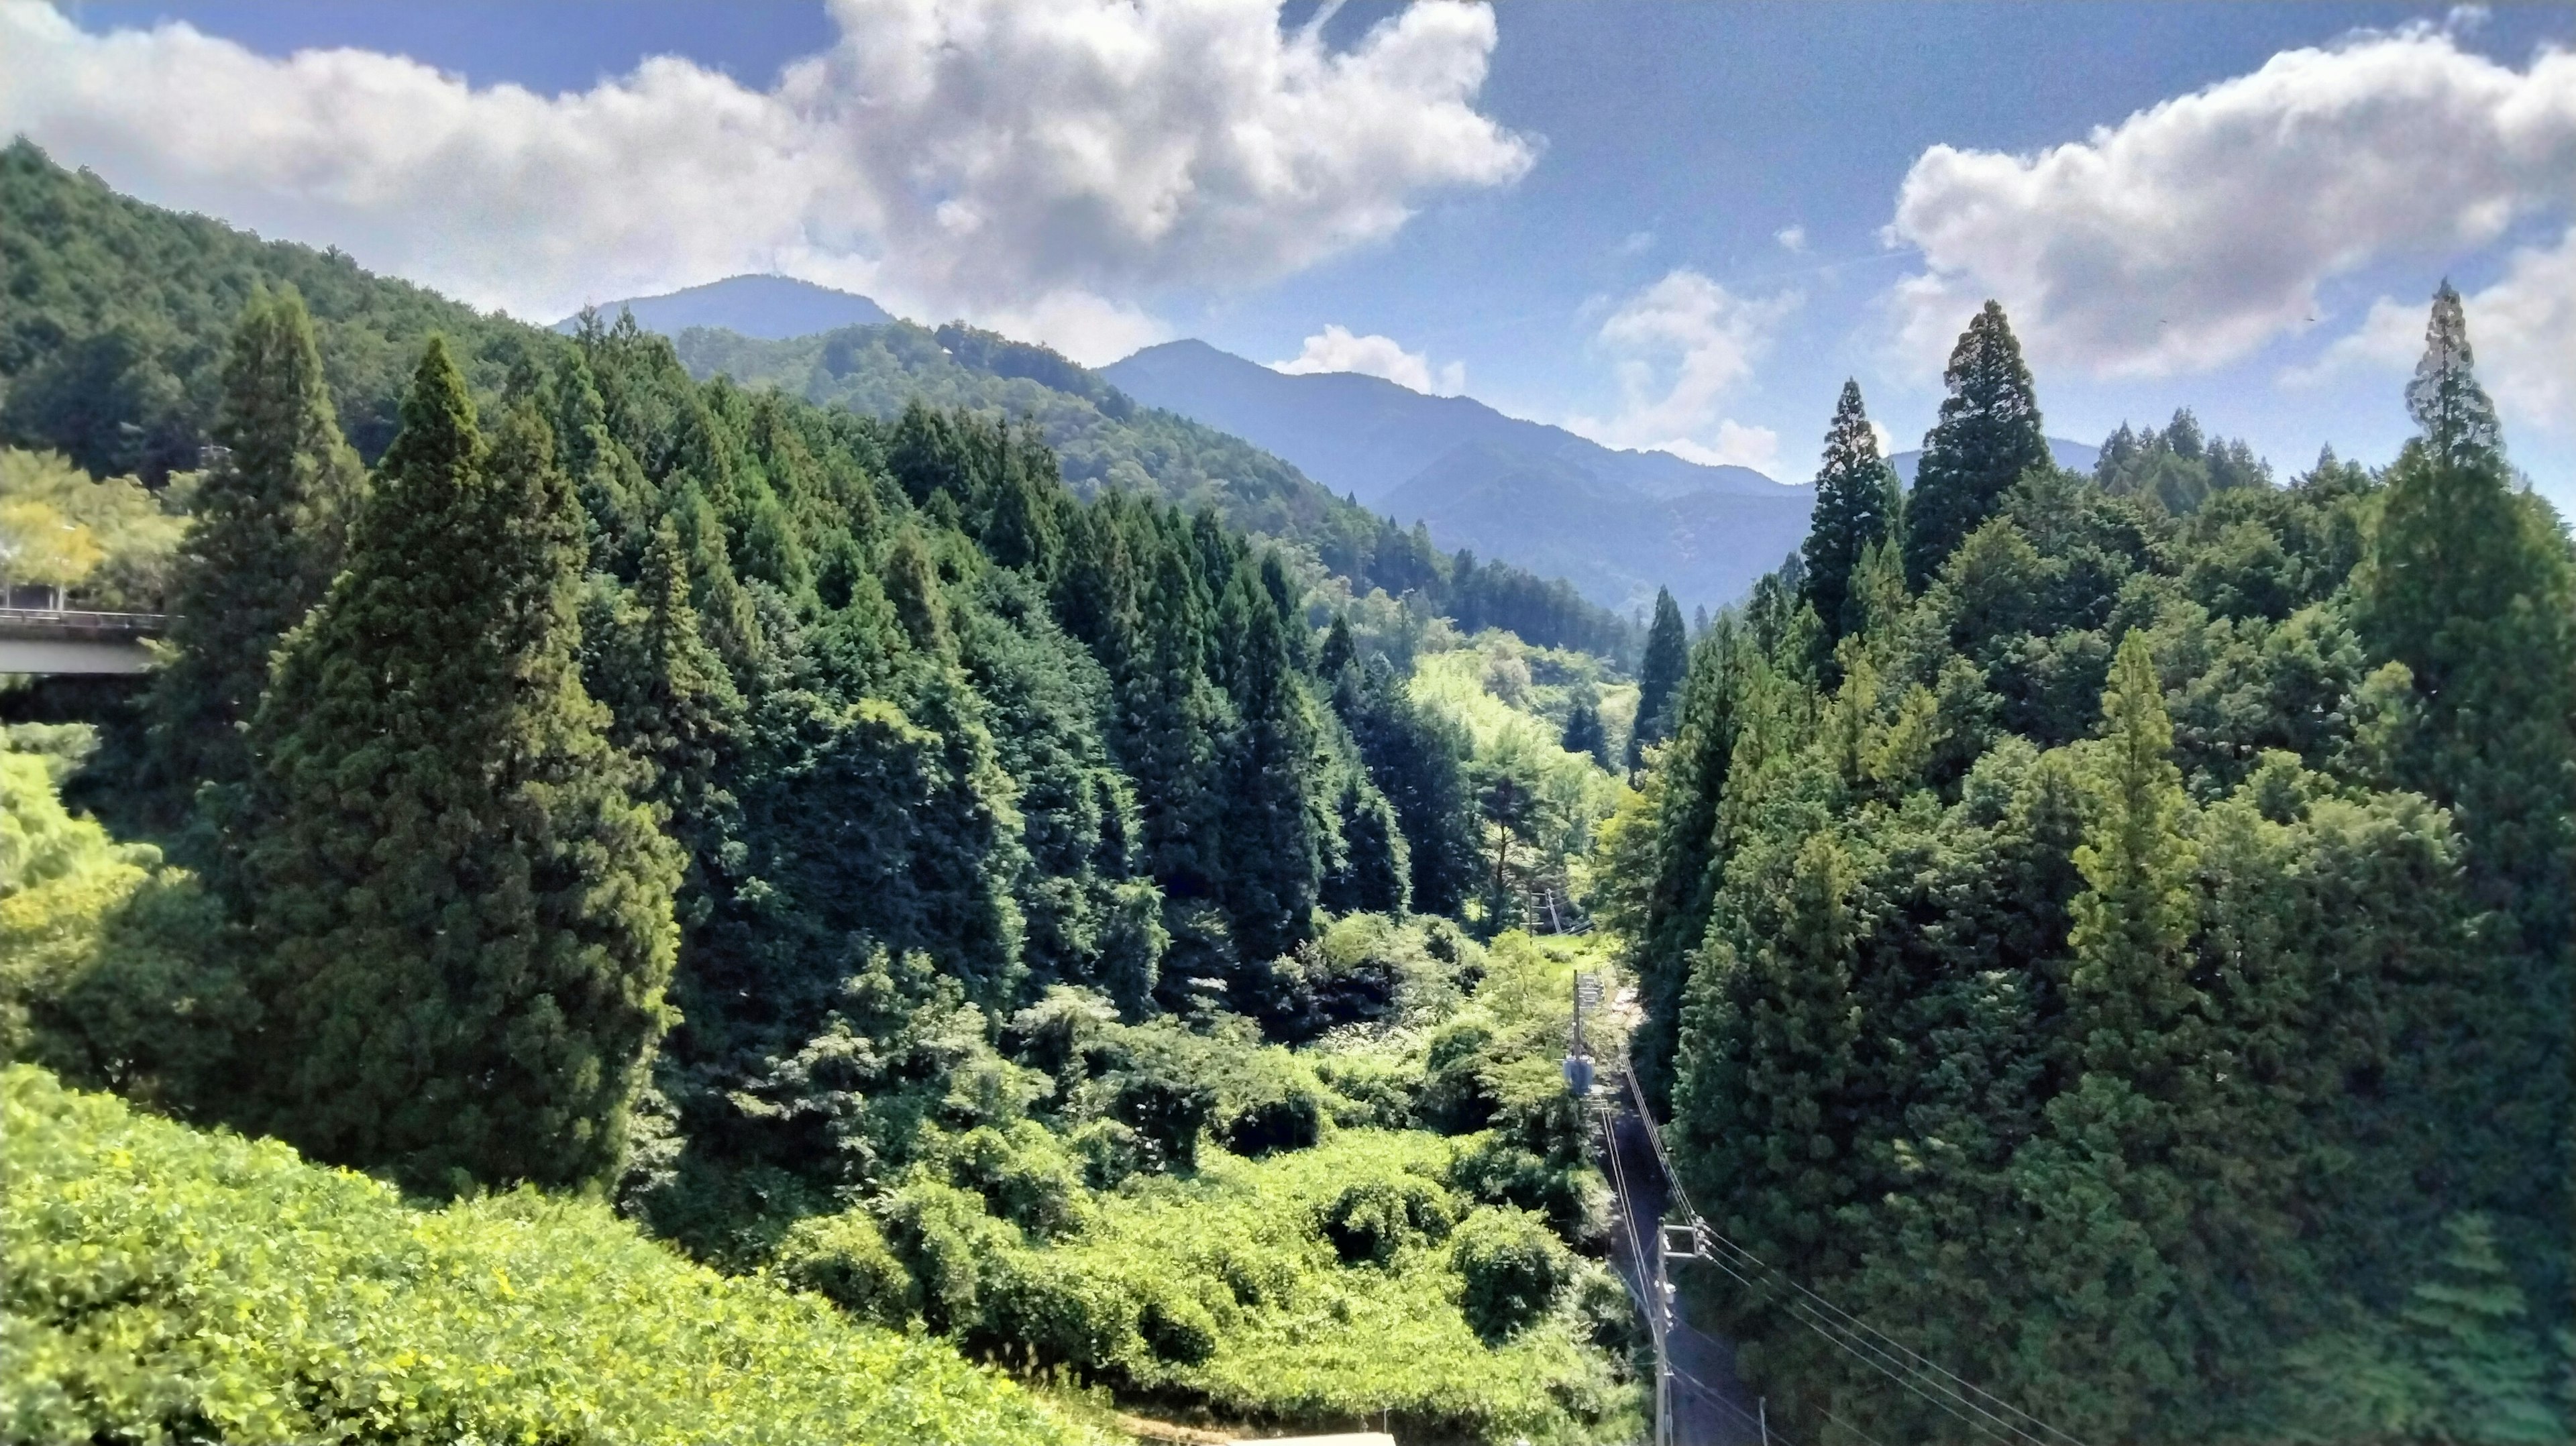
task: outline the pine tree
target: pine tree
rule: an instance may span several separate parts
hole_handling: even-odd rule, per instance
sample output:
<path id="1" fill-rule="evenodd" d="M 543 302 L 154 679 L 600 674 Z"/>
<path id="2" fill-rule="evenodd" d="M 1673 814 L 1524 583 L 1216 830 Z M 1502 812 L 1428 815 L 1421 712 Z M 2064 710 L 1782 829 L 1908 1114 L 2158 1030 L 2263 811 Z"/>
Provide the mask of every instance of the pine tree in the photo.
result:
<path id="1" fill-rule="evenodd" d="M 2027 471 L 2052 464 L 2031 377 L 2002 308 L 1990 300 L 1961 336 L 1943 377 L 1948 391 L 1935 426 L 1927 436 L 1905 513 L 1904 550 L 1908 583 L 1918 593 L 1932 580 L 1951 551 L 1997 510 L 2006 491 Z"/>
<path id="2" fill-rule="evenodd" d="M 629 791 L 644 780 L 604 737 L 609 718 L 580 685 L 576 604 L 584 539 L 544 421 L 524 404 L 507 416 L 486 454 L 466 391 L 443 342 L 432 339 L 402 405 L 402 422 L 352 534 L 348 565 L 321 606 L 284 643 L 275 683 L 254 724 L 261 826 L 249 859 L 267 1024 L 260 1049 L 272 1127 L 325 1159 L 392 1170 L 415 1187 L 456 1190 L 470 1183 L 598 1186 L 619 1168 L 629 1106 L 668 1014 L 661 997 L 673 963 L 677 853 Z"/>
<path id="3" fill-rule="evenodd" d="M 1680 610 L 1668 589 L 1659 589 L 1639 672 L 1640 696 L 1625 760 L 1631 772 L 1642 766 L 1644 749 L 1665 740 L 1671 733 L 1670 711 L 1689 665 L 1689 646 Z"/>
<path id="4" fill-rule="evenodd" d="M 256 292 L 236 324 L 223 374 L 223 395 L 214 438 L 229 454 L 203 479 L 175 571 L 170 639 L 176 655 L 153 681 L 151 734 L 157 769 L 183 795 L 202 780 L 231 791 L 248 779 L 252 764 L 243 738 L 269 680 L 270 655 L 280 640 L 322 597 L 339 565 L 347 514 L 359 494 L 359 465 L 339 432 L 309 317 L 298 294 L 290 289 Z"/>
<path id="5" fill-rule="evenodd" d="M 1893 470 L 1882 460 L 1856 381 L 1847 380 L 1827 436 L 1808 535 L 1801 550 L 1805 565 L 1802 594 L 1823 625 L 1825 648 L 1862 626 L 1852 604 L 1853 579 L 1866 549 L 1893 536 L 1898 522 L 1890 502 L 1899 495 Z"/>

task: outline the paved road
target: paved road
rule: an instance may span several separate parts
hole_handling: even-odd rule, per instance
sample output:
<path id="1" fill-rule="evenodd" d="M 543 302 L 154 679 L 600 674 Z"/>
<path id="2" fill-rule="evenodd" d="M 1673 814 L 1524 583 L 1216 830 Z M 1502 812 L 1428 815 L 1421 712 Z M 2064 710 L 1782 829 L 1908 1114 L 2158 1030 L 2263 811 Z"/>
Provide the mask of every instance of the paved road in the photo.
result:
<path id="1" fill-rule="evenodd" d="M 1676 1375 L 1674 1394 L 1675 1441 L 1681 1446 L 1760 1446 L 1757 1399 L 1735 1375 L 1733 1344 L 1690 1325 L 1685 1304 L 1676 1301 L 1674 1318 L 1667 1334 L 1667 1350 Z M 1649 1256 L 1642 1276 L 1630 1256 L 1628 1234 L 1614 1223 L 1612 1261 L 1642 1301 L 1651 1289 L 1652 1259 L 1666 1198 L 1666 1183 L 1645 1125 L 1634 1112 L 1623 1109 L 1611 1117 L 1611 1138 L 1627 1183 L 1637 1239 Z"/>

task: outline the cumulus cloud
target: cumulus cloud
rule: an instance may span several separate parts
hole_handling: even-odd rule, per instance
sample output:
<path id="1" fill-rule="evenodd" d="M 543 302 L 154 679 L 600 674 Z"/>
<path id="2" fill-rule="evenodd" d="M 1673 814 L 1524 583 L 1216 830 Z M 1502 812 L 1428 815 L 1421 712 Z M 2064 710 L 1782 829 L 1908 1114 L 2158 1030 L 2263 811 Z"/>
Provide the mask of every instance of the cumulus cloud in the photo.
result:
<path id="1" fill-rule="evenodd" d="M 1679 267 L 1621 302 L 1600 325 L 1594 341 L 1612 357 L 1622 399 L 1619 412 L 1608 418 L 1580 416 L 1567 419 L 1566 427 L 1611 446 L 1668 451 L 1694 461 L 1764 467 L 1777 458 L 1778 438 L 1770 429 L 1745 426 L 1722 416 L 1723 402 L 1767 349 L 1778 326 L 1803 300 L 1794 292 L 1763 298 L 1740 297 L 1696 270 Z"/>
<path id="2" fill-rule="evenodd" d="M 2576 426 L 2576 227 L 2571 227 L 2552 248 L 2527 247 L 2516 250 L 2500 280 L 2463 298 L 2480 376 L 2508 420 L 2564 435 Z M 2412 369 L 2422 353 L 2429 303 L 2383 296 L 2375 301 L 2361 324 L 2329 346 L 2313 365 L 2284 372 L 2284 383 L 2307 387 L 2355 370 L 2400 373 Z"/>
<path id="3" fill-rule="evenodd" d="M 1919 248 L 1926 266 L 1890 294 L 1902 354 L 1912 365 L 1937 367 L 1977 303 L 1999 297 L 2035 357 L 2108 375 L 2162 375 L 2221 366 L 2321 319 L 2320 283 L 2387 257 L 2449 255 L 2491 243 L 2517 219 L 2576 201 L 2576 53 L 2545 49 L 2520 71 L 2459 49 L 2448 34 L 2422 27 L 2276 55 L 2258 71 L 2155 106 L 2079 141 L 2025 156 L 1933 146 L 1904 178 L 1887 240 Z"/>
<path id="4" fill-rule="evenodd" d="M 1288 374 L 1349 372 L 1378 377 L 1419 392 L 1432 395 L 1456 395 L 1465 389 L 1465 363 L 1455 360 L 1435 369 L 1426 354 L 1406 351 L 1395 339 L 1381 334 L 1357 335 L 1335 323 L 1305 339 L 1298 357 L 1271 364 L 1273 369 Z"/>
<path id="5" fill-rule="evenodd" d="M 1143 334 L 1135 303 L 1161 286 L 1254 284 L 1394 232 L 1432 191 L 1509 184 L 1534 162 L 1535 148 L 1474 108 L 1496 36 L 1492 14 L 1479 5 L 1419 0 L 1337 51 L 1312 26 L 1282 30 L 1276 8 L 1188 0 L 833 0 L 838 40 L 759 91 L 681 58 L 660 57 L 584 91 L 545 97 L 512 85 L 479 86 L 404 58 L 344 48 L 271 59 L 178 22 L 93 35 L 38 0 L 0 0 L 0 125 L 157 202 L 215 213 L 268 234 L 325 244 L 484 305 L 544 319 L 596 300 L 772 268 L 861 288 L 918 315 L 1036 316 L 1107 342 Z"/>
<path id="6" fill-rule="evenodd" d="M 1775 241 L 1785 249 L 1794 254 L 1804 253 L 1807 246 L 1807 234 L 1802 224 L 1792 224 L 1781 229 L 1775 233 Z"/>

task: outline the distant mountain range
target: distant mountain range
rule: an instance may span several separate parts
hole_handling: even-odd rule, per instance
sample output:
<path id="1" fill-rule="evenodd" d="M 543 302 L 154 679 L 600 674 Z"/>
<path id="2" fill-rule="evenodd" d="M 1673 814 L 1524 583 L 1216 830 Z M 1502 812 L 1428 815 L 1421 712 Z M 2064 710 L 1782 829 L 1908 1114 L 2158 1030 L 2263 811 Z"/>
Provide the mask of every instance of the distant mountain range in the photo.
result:
<path id="1" fill-rule="evenodd" d="M 1376 377 L 1350 373 L 1288 375 L 1193 339 L 1147 348 L 1095 373 L 1057 362 L 1069 377 L 1039 378 L 1050 392 L 1109 391 L 1253 444 L 1333 492 L 1404 525 L 1423 522 L 1436 542 L 1567 580 L 1592 601 L 1627 615 L 1646 607 L 1658 587 L 1670 587 L 1686 609 L 1732 603 L 1804 539 L 1813 487 L 1781 483 L 1750 467 L 1698 465 L 1667 453 L 1615 450 L 1555 426 L 1509 417 L 1472 398 L 1428 396 Z M 894 320 L 867 297 L 782 276 L 741 276 L 664 295 L 602 304 L 604 317 L 627 308 L 644 328 L 673 337 L 700 327 L 769 342 L 793 341 Z M 881 367 L 802 372 L 825 354 L 789 364 L 781 355 L 740 353 L 709 335 L 686 347 L 692 369 L 785 383 L 819 400 L 840 399 Z M 2052 437 L 2059 464 L 2090 471 L 2096 448 Z M 1890 458 L 1910 486 L 1919 450 Z M 862 349 L 905 348 L 890 334 L 872 334 Z M 1058 444 L 1086 448 L 1069 433 Z"/>
<path id="2" fill-rule="evenodd" d="M 626 299 L 596 305 L 600 316 L 612 322 L 622 309 L 632 311 L 640 328 L 673 337 L 692 327 L 718 328 L 761 339 L 776 340 L 809 335 L 852 325 L 882 325 L 895 319 L 877 303 L 864 296 L 777 275 L 742 275 L 658 296 Z M 578 323 L 578 316 L 556 323 L 553 330 L 569 333 Z"/>
<path id="3" fill-rule="evenodd" d="M 1238 435 L 1283 457 L 1320 483 L 1402 523 L 1425 522 L 1436 540 L 1568 579 L 1589 598 L 1631 613 L 1668 585 L 1686 608 L 1732 602 L 1803 539 L 1813 489 L 1778 483 L 1752 468 L 1698 465 L 1666 453 L 1615 450 L 1557 427 L 1506 416 L 1473 398 L 1428 396 L 1379 378 L 1349 373 L 1289 375 L 1190 339 L 1149 348 L 1101 370 L 1102 376 L 1136 399 Z"/>
<path id="4" fill-rule="evenodd" d="M 2054 461 L 2059 467 L 2088 474 L 2094 471 L 2099 452 L 2097 446 L 2049 436 L 2048 441 Z M 1920 448 L 1892 454 L 1888 459 L 1906 487 L 1912 486 L 1922 453 Z"/>

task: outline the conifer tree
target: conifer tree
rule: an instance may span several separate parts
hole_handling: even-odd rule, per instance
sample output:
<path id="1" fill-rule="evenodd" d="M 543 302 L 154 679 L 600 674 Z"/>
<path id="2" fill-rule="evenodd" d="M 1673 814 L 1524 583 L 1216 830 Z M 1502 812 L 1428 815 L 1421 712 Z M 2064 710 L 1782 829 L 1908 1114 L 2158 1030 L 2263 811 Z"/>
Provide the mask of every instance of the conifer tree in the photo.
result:
<path id="1" fill-rule="evenodd" d="M 1822 626 L 1826 648 L 1862 626 L 1850 603 L 1854 578 L 1865 550 L 1894 536 L 1897 520 L 1891 504 L 1899 495 L 1893 470 L 1880 457 L 1876 437 L 1868 422 L 1857 381 L 1847 380 L 1827 436 L 1808 537 L 1802 547 L 1804 600 L 1813 607 Z"/>
<path id="2" fill-rule="evenodd" d="M 1566 723 L 1560 737 L 1560 746 L 1569 752 L 1587 755 L 1606 770 L 1610 765 L 1607 735 L 1600 717 L 1598 695 L 1588 683 L 1578 688 L 1571 702 Z"/>
<path id="3" fill-rule="evenodd" d="M 1318 672 L 1326 680 L 1336 679 L 1344 668 L 1352 666 L 1357 662 L 1357 648 L 1345 614 L 1336 613 L 1318 655 Z"/>
<path id="4" fill-rule="evenodd" d="M 2076 1001 L 2084 1067 L 2137 1081 L 2169 1066 L 2180 1043 L 2176 1026 L 2192 997 L 2187 949 L 2195 918 L 2194 847 L 2182 826 L 2189 804 L 2172 753 L 2173 735 L 2146 633 L 2132 629 L 2116 652 L 2103 699 L 2102 735 L 2091 778 L 2093 810 L 2073 862 L 2088 887 L 2073 902 L 2071 998 Z"/>
<path id="5" fill-rule="evenodd" d="M 320 607 L 289 638 L 251 735 L 259 758 L 260 828 L 249 858 L 267 1020 L 259 1049 L 271 1126 L 324 1159 L 391 1170 L 416 1187 L 451 1190 L 475 1184 L 601 1185 L 619 1168 L 629 1106 L 668 1014 L 661 997 L 673 963 L 677 853 L 629 790 L 643 781 L 605 737 L 608 718 L 580 684 L 576 604 L 583 540 L 570 484 L 553 462 L 549 429 L 530 405 L 513 410 L 485 453 L 469 397 L 443 342 L 432 339 L 402 405 L 402 423 L 353 531 L 347 566 Z"/>
<path id="6" fill-rule="evenodd" d="M 1238 563 L 1223 601 L 1221 618 L 1236 727 L 1231 743 L 1223 821 L 1224 893 L 1234 938 L 1244 962 L 1265 962 L 1287 953 L 1307 937 L 1321 872 L 1318 830 L 1309 806 L 1316 746 L 1315 723 L 1298 679 L 1288 631 L 1251 563 Z"/>
<path id="7" fill-rule="evenodd" d="M 2477 380 L 2460 297 L 2445 283 L 2434 299 L 2424 354 L 2406 397 L 2422 436 L 2408 443 L 2388 478 L 2385 507 L 2364 577 L 2366 632 L 2378 652 L 2410 669 L 2423 710 L 2399 780 L 2452 807 L 2470 844 L 2470 870 L 2485 903 L 2515 912 L 2529 948 L 2548 956 L 2569 947 L 2576 846 L 2569 813 L 2576 810 L 2576 559 L 2547 504 L 2517 490 L 2502 451 L 2494 409 Z"/>
<path id="8" fill-rule="evenodd" d="M 2026 471 L 2052 464 L 2030 373 L 2001 306 L 1990 299 L 1960 338 L 1943 377 L 1948 392 L 1935 427 L 1928 433 L 1905 512 L 1904 553 L 1908 583 L 1918 593 L 1932 580 L 1951 551 L 1998 509 L 2004 495 Z"/>
<path id="9" fill-rule="evenodd" d="M 244 736 L 269 680 L 269 656 L 280 640 L 321 599 L 340 563 L 343 530 L 359 489 L 360 466 L 340 434 L 308 314 L 297 292 L 255 292 L 237 322 L 223 372 L 223 397 L 213 436 L 229 455 L 203 479 L 175 571 L 171 633 L 175 656 L 153 681 L 151 735 L 158 772 L 183 795 L 202 780 L 232 790 L 248 779 L 251 765 Z"/>
<path id="10" fill-rule="evenodd" d="M 654 778 L 640 793 L 665 807 L 673 834 L 698 846 L 732 804 L 718 780 L 726 755 L 736 746 L 745 705 L 721 661 L 703 639 L 691 599 L 686 558 L 676 525 L 667 515 L 658 523 L 643 558 L 635 590 L 641 611 L 631 653 L 609 670 L 615 692 L 602 696 L 612 715 L 612 734 L 627 750 L 652 765 Z"/>
<path id="11" fill-rule="evenodd" d="M 1478 876 L 1480 863 L 1473 800 L 1465 769 L 1468 742 L 1448 720 L 1413 700 L 1387 660 L 1381 656 L 1341 672 L 1334 682 L 1333 706 L 1351 732 L 1372 780 L 1389 801 L 1409 850 L 1411 906 L 1427 913 L 1453 914 L 1463 905 Z"/>
<path id="12" fill-rule="evenodd" d="M 1639 672 L 1640 697 L 1627 751 L 1627 766 L 1632 772 L 1642 766 L 1644 748 L 1664 740 L 1670 733 L 1670 711 L 1689 664 L 1689 646 L 1681 613 L 1668 589 L 1659 589 Z"/>

